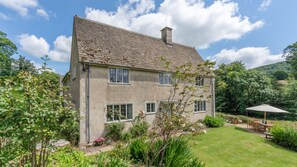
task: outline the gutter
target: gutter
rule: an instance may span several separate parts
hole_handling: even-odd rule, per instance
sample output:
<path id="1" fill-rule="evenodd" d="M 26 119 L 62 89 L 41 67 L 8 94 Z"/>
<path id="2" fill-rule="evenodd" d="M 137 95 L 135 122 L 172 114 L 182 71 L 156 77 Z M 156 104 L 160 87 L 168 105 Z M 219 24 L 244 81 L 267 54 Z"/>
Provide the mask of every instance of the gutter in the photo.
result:
<path id="1" fill-rule="evenodd" d="M 85 124 L 86 123 L 85 135 L 87 144 L 91 143 L 90 142 L 90 63 L 86 64 L 87 63 L 83 63 L 83 71 L 86 72 L 87 70 L 86 85 L 86 104 L 85 108 L 86 106 L 86 111 L 85 116 L 86 120 Z"/>

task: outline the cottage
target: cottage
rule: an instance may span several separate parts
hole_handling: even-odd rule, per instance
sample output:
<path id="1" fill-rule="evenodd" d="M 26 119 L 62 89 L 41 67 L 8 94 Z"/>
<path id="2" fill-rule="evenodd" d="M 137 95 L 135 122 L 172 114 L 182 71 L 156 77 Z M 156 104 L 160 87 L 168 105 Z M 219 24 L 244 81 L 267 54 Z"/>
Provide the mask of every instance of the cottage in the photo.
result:
<path id="1" fill-rule="evenodd" d="M 162 102 L 168 98 L 171 89 L 170 76 L 160 58 L 162 55 L 175 66 L 191 62 L 201 63 L 203 60 L 197 52 L 195 48 L 175 43 L 172 39 L 172 28 L 166 27 L 161 30 L 161 38 L 156 38 L 97 22 L 75 16 L 74 18 L 71 53 L 70 70 L 63 80 L 64 85 L 70 86 L 69 92 L 72 97 L 72 101 L 80 115 L 80 144 L 86 144 L 105 134 L 105 124 L 116 121 L 123 121 L 129 127 L 133 118 L 141 112 L 144 112 L 149 123 L 153 122 L 156 114 L 161 108 Z M 196 82 L 197 86 L 209 85 L 208 90 L 205 94 L 205 97 L 212 97 L 212 100 L 201 100 L 194 103 L 191 107 L 192 112 L 191 117 L 192 121 L 202 119 L 207 115 L 214 115 L 215 110 L 214 105 L 214 93 L 213 80 L 209 77 L 205 77 Z M 121 118 L 113 116 L 114 110 L 118 110 L 123 114 Z"/>

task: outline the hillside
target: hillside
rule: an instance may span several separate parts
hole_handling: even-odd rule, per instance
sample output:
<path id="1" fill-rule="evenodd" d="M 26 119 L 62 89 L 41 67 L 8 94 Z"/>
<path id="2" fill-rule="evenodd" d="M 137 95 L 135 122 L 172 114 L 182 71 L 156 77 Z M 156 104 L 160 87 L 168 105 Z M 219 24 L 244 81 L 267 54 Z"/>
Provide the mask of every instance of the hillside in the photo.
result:
<path id="1" fill-rule="evenodd" d="M 287 73 L 290 73 L 290 66 L 287 62 L 283 61 L 285 62 L 280 62 L 272 64 L 259 67 L 258 67 L 254 69 L 256 70 L 262 71 L 270 75 L 272 75 L 274 72 L 279 71 L 283 71 Z"/>

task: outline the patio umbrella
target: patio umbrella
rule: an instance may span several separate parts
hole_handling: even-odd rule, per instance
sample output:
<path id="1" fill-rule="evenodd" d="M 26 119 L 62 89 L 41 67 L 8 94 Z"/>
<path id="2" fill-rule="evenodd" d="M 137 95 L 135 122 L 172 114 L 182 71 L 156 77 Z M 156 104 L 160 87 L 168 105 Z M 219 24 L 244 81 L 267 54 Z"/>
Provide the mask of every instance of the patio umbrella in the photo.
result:
<path id="1" fill-rule="evenodd" d="M 273 113 L 290 113 L 286 111 L 272 106 L 266 104 L 262 104 L 262 105 L 255 106 L 253 107 L 249 107 L 245 109 L 252 111 L 264 112 L 264 119 L 266 123 L 266 112 Z"/>

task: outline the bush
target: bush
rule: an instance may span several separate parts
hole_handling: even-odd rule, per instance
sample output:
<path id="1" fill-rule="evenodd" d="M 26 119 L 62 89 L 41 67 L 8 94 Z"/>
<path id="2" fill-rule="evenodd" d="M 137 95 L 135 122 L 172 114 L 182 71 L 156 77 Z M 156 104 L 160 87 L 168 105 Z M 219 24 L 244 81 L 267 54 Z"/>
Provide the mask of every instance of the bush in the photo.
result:
<path id="1" fill-rule="evenodd" d="M 146 142 L 142 139 L 137 139 L 133 141 L 130 145 L 130 150 L 131 158 L 135 161 L 133 162 L 142 163 L 151 163 L 151 165 L 155 166 L 159 166 L 162 164 L 161 166 L 170 167 L 181 167 L 179 166 L 188 167 L 200 167 L 204 166 L 203 162 L 198 161 L 198 159 L 193 156 L 189 147 L 188 146 L 187 141 L 180 138 L 176 138 L 178 139 L 170 139 L 168 143 L 165 146 L 165 143 L 161 140 Z M 160 151 L 161 149 L 165 149 L 164 156 L 163 160 L 161 158 Z"/>
<path id="2" fill-rule="evenodd" d="M 124 123 L 120 122 L 117 122 L 113 123 L 108 123 L 106 126 L 107 132 L 106 137 L 110 137 L 112 140 L 117 141 L 121 138 L 121 133 L 122 135 L 125 126 Z"/>
<path id="3" fill-rule="evenodd" d="M 297 151 L 297 130 L 296 130 L 292 127 L 288 125 L 282 124 L 277 124 L 272 127 L 271 132 L 273 136 L 273 142 L 274 142 L 280 145 L 292 150 Z"/>
<path id="4" fill-rule="evenodd" d="M 121 135 L 121 140 L 124 141 L 129 141 L 132 137 L 131 133 L 129 132 L 123 132 Z"/>
<path id="5" fill-rule="evenodd" d="M 248 116 L 240 115 L 237 116 L 239 120 L 242 120 L 242 123 L 248 123 L 250 119 Z"/>
<path id="6" fill-rule="evenodd" d="M 49 166 L 56 167 L 56 166 L 63 167 L 72 166 L 85 167 L 90 166 L 91 161 L 86 157 L 82 151 L 79 151 L 74 149 L 70 147 L 64 147 L 60 148 L 54 153 L 50 155 L 49 160 Z"/>
<path id="7" fill-rule="evenodd" d="M 148 151 L 149 147 L 147 142 L 142 138 L 139 138 L 131 142 L 129 146 L 131 158 L 132 160 L 133 158 L 134 162 L 139 163 L 145 163 L 147 159 L 146 160 L 148 153 Z"/>
<path id="8" fill-rule="evenodd" d="M 109 155 L 113 157 L 117 157 L 124 160 L 128 160 L 126 161 L 130 160 L 130 151 L 129 147 L 120 143 L 118 144 L 117 144 L 113 150 L 109 152 Z"/>
<path id="9" fill-rule="evenodd" d="M 104 144 L 106 140 L 105 138 L 99 137 L 101 138 L 97 138 L 93 143 L 93 146 L 100 146 Z"/>
<path id="10" fill-rule="evenodd" d="M 143 136 L 147 135 L 148 127 L 149 129 L 149 124 L 146 120 L 142 119 L 137 119 L 133 121 L 133 125 L 129 130 L 133 138 L 136 137 Z"/>
<path id="11" fill-rule="evenodd" d="M 220 127 L 224 125 L 224 121 L 220 118 L 216 117 L 206 116 L 203 122 L 207 127 Z"/>
<path id="12" fill-rule="evenodd" d="M 129 166 L 129 162 L 120 158 L 115 156 L 116 157 L 111 156 L 107 153 L 102 153 L 96 156 L 97 166 L 100 167 L 127 167 Z"/>

